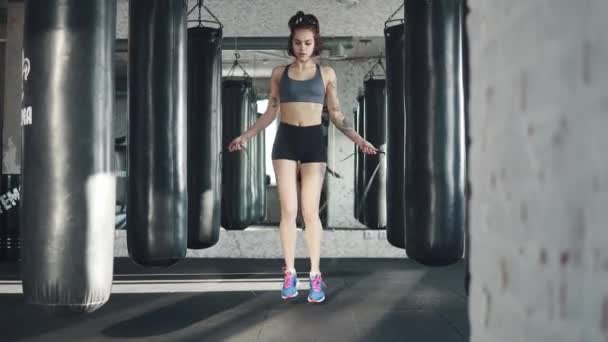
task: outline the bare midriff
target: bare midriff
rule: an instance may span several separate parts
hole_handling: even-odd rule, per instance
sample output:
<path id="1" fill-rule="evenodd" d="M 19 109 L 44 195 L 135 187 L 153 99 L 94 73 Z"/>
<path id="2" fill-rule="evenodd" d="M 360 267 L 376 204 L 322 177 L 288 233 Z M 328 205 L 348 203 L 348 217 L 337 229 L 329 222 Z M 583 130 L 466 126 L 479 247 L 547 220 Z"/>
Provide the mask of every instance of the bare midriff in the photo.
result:
<path id="1" fill-rule="evenodd" d="M 291 102 L 287 103 L 280 103 L 279 120 L 287 124 L 295 126 L 312 126 L 321 124 L 323 105 L 318 103 L 298 102 Z"/>

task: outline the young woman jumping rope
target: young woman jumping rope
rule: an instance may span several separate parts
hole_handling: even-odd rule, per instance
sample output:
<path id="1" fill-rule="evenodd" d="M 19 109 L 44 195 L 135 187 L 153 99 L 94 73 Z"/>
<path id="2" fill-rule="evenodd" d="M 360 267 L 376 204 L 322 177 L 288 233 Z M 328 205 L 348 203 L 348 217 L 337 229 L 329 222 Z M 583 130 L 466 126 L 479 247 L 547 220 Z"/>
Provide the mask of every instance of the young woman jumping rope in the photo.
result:
<path id="1" fill-rule="evenodd" d="M 284 300 L 298 296 L 297 286 L 298 282 L 295 268 L 296 218 L 298 210 L 297 191 L 297 175 L 299 170 L 301 182 L 301 209 L 306 228 L 305 233 L 310 259 L 310 289 L 308 297 L 309 302 L 317 303 L 325 300 L 324 284 L 320 270 L 320 252 L 322 229 L 319 213 L 319 205 L 322 186 L 326 170 L 327 151 L 323 143 L 323 136 L 321 123 L 323 106 L 326 99 L 331 122 L 366 154 L 377 154 L 377 149 L 355 132 L 352 122 L 342 113 L 338 100 L 337 78 L 334 70 L 328 66 L 321 66 L 312 59 L 320 55 L 321 43 L 319 24 L 316 16 L 298 11 L 289 21 L 290 34 L 288 53 L 295 58 L 294 62 L 286 66 L 279 66 L 273 69 L 271 77 L 269 105 L 265 113 L 248 129 L 228 145 L 229 151 L 241 150 L 246 142 L 274 121 L 278 112 L 280 121 L 272 152 L 273 167 L 276 175 L 281 210 L 280 221 L 280 238 L 285 261 L 284 278 L 281 295 Z"/>

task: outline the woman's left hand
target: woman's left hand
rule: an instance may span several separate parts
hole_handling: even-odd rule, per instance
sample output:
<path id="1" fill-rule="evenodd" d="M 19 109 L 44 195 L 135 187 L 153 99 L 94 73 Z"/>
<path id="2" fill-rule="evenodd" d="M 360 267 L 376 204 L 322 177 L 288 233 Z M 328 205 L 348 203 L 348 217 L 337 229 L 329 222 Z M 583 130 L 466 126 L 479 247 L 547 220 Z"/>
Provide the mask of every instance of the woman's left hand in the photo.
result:
<path id="1" fill-rule="evenodd" d="M 370 155 L 374 155 L 378 153 L 378 150 L 372 144 L 367 141 L 363 139 L 361 139 L 357 144 L 360 150 L 365 154 Z"/>

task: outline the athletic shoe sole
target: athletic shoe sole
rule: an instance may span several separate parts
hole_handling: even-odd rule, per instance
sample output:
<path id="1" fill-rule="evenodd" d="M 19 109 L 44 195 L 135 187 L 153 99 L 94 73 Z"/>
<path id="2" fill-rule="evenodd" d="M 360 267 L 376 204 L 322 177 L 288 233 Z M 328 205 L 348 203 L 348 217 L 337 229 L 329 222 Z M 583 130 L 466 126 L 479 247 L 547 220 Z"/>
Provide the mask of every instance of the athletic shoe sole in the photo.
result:
<path id="1" fill-rule="evenodd" d="M 293 295 L 289 296 L 286 297 L 286 296 L 281 295 L 281 298 L 285 300 L 288 300 L 294 298 L 298 296 L 298 292 L 294 293 Z"/>
<path id="2" fill-rule="evenodd" d="M 322 298 L 318 300 L 314 300 L 309 297 L 307 298 L 309 303 L 320 303 L 324 301 L 325 300 L 325 296 L 323 297 Z"/>

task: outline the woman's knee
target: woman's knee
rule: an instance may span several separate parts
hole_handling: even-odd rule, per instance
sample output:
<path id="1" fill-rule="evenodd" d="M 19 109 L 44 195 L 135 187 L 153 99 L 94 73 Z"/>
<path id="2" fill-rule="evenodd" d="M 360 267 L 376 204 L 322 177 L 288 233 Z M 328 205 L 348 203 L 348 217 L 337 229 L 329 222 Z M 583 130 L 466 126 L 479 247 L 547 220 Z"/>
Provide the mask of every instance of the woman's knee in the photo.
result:
<path id="1" fill-rule="evenodd" d="M 281 220 L 284 221 L 295 221 L 297 217 L 298 211 L 297 212 L 297 207 L 289 207 L 287 208 L 281 208 Z"/>
<path id="2" fill-rule="evenodd" d="M 317 208 L 311 209 L 302 208 L 302 217 L 306 225 L 307 224 L 308 225 L 317 223 L 320 220 L 319 211 Z"/>

